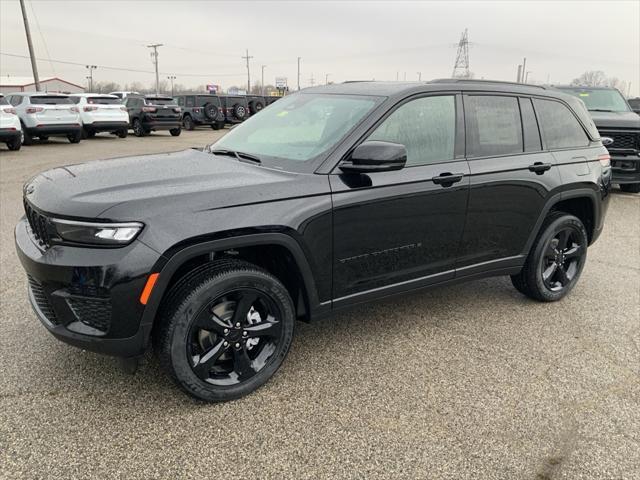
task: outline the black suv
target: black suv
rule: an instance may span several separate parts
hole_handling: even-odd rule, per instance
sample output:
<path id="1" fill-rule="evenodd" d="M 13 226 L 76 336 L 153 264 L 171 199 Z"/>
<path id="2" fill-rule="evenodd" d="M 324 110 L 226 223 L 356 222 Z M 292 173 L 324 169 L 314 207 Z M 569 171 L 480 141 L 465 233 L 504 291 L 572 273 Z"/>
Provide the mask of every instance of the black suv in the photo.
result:
<path id="1" fill-rule="evenodd" d="M 181 132 L 182 120 L 182 114 L 181 109 L 173 98 L 153 95 L 143 96 L 135 96 L 131 95 L 126 97 L 124 102 L 129 113 L 129 121 L 135 135 L 139 137 L 148 135 L 151 131 L 164 130 L 168 130 L 172 136 L 179 136 Z"/>
<path id="2" fill-rule="evenodd" d="M 516 289 L 535 300 L 547 302 L 561 299 L 576 285 L 586 261 L 587 249 L 601 234 L 609 199 L 610 157 L 581 101 L 555 90 L 495 82 L 446 80 L 427 83 L 351 83 L 307 89 L 284 98 L 204 149 L 87 163 L 54 169 L 31 179 L 24 187 L 25 215 L 14 230 L 19 257 L 28 275 L 30 301 L 40 321 L 59 339 L 85 349 L 135 359 L 152 343 L 162 365 L 183 389 L 202 400 L 215 401 L 235 399 L 261 386 L 281 365 L 293 339 L 295 320 L 313 321 L 346 307 L 417 289 L 496 275 L 510 275 Z"/>
<path id="3" fill-rule="evenodd" d="M 187 130 L 192 130 L 199 125 L 210 125 L 215 131 L 225 126 L 225 116 L 220 99 L 217 95 L 199 94 L 181 95 L 175 97 L 178 105 L 182 108 L 183 114 L 183 127 Z"/>
<path id="4" fill-rule="evenodd" d="M 225 114 L 225 122 L 228 124 L 234 124 L 241 123 L 249 117 L 250 113 L 248 102 L 246 96 L 237 96 L 223 95 L 219 97 Z"/>
<path id="5" fill-rule="evenodd" d="M 558 87 L 558 88 L 579 98 L 584 102 L 591 115 L 607 149 L 611 152 L 612 174 L 612 182 L 619 184 L 622 191 L 634 193 L 640 193 L 640 116 L 634 112 L 618 89 L 602 87 Z"/>

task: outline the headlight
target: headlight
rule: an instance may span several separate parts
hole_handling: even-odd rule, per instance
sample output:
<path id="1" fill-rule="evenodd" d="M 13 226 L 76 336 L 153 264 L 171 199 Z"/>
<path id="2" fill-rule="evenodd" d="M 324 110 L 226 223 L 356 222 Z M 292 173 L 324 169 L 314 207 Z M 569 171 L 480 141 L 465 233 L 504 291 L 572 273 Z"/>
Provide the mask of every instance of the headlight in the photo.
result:
<path id="1" fill-rule="evenodd" d="M 59 219 L 53 218 L 51 221 L 59 237 L 64 240 L 75 243 L 114 246 L 127 244 L 134 240 L 135 238 L 143 228 L 143 224 L 138 222 L 116 223 L 99 223 L 75 221 Z"/>

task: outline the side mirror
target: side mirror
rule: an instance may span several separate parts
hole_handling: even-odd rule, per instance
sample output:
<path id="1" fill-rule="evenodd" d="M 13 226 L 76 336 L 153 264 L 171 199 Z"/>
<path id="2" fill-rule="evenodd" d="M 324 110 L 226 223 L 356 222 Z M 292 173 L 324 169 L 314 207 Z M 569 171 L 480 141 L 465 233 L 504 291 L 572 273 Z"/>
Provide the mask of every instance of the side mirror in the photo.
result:
<path id="1" fill-rule="evenodd" d="M 610 137 L 601 137 L 601 140 L 604 147 L 608 146 L 614 143 L 614 139 Z"/>
<path id="2" fill-rule="evenodd" d="M 407 159 L 407 154 L 406 147 L 400 144 L 382 141 L 365 141 L 356 148 L 351 155 L 348 161 L 342 163 L 339 167 L 344 173 L 368 173 L 399 170 L 405 166 Z"/>

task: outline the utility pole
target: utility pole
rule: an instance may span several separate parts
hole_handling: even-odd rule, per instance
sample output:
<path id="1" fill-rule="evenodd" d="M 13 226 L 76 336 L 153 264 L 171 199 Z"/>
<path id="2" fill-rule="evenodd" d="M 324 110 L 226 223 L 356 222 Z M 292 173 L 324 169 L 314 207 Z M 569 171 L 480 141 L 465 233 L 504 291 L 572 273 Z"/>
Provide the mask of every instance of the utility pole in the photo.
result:
<path id="1" fill-rule="evenodd" d="M 312 73 L 310 78 L 309 81 L 311 86 L 313 87 L 315 83 L 313 75 L 313 73 Z"/>
<path id="2" fill-rule="evenodd" d="M 261 95 L 264 96 L 265 94 L 264 74 L 264 71 L 266 67 L 266 65 L 262 65 L 261 68 Z"/>
<path id="3" fill-rule="evenodd" d="M 97 66 L 93 65 L 86 65 L 87 70 L 88 68 L 89 74 L 86 78 L 90 81 L 89 82 L 88 88 L 89 92 L 93 92 L 93 70 L 97 68 Z"/>
<path id="4" fill-rule="evenodd" d="M 249 56 L 248 49 L 246 51 L 246 55 L 240 58 L 242 58 L 246 60 L 247 75 L 247 94 L 251 94 L 250 75 L 250 69 L 249 60 L 254 57 L 253 56 Z"/>
<path id="5" fill-rule="evenodd" d="M 171 86 L 171 95 L 173 98 L 174 94 L 174 81 L 176 78 L 176 76 L 175 75 L 174 75 L 167 76 L 167 79 L 170 80 Z"/>
<path id="6" fill-rule="evenodd" d="M 300 65 L 301 57 L 297 57 L 297 89 L 299 92 L 300 88 Z"/>
<path id="7" fill-rule="evenodd" d="M 526 70 L 526 57 L 524 57 L 522 67 L 521 79 L 521 83 L 523 83 L 525 82 Z"/>
<path id="8" fill-rule="evenodd" d="M 522 73 L 522 65 L 520 64 L 519 63 L 517 73 L 517 77 L 516 81 L 517 83 L 521 83 Z"/>
<path id="9" fill-rule="evenodd" d="M 328 85 L 328 79 L 331 74 L 330 73 L 326 73 L 325 76 L 325 85 Z"/>
<path id="10" fill-rule="evenodd" d="M 40 91 L 40 84 L 36 61 L 32 42 L 29 25 L 28 21 L 25 7 L 24 0 L 20 0 L 21 9 L 24 23 L 27 41 L 30 57 L 32 69 L 36 91 Z"/>
<path id="11" fill-rule="evenodd" d="M 525 75 L 524 83 L 527 83 L 528 81 L 529 73 L 532 73 L 532 71 L 527 71 Z"/>
<path id="12" fill-rule="evenodd" d="M 156 89 L 156 95 L 159 95 L 159 84 L 158 61 L 158 53 L 157 48 L 161 46 L 163 46 L 163 44 L 150 44 L 152 45 L 147 45 L 148 48 L 152 48 L 154 50 L 151 53 L 152 62 L 154 63 L 155 67 L 156 86 L 155 91 Z"/>
<path id="13" fill-rule="evenodd" d="M 417 72 L 418 78 L 419 83 L 421 80 L 421 72 Z"/>

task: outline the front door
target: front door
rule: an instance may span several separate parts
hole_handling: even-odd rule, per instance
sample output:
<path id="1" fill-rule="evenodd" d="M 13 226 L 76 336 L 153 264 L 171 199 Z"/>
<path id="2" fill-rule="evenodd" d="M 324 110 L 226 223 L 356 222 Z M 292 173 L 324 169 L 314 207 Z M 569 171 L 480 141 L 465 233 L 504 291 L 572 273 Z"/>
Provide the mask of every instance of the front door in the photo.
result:
<path id="1" fill-rule="evenodd" d="M 468 191 L 469 173 L 468 166 L 458 146 L 462 145 L 461 108 L 460 97 L 455 95 L 430 95 L 408 100 L 399 105 L 376 126 L 366 139 L 400 143 L 406 147 L 408 156 L 406 166 L 403 170 L 365 174 L 342 174 L 338 172 L 330 176 L 334 207 L 333 222 L 334 241 L 333 288 L 334 305 L 353 302 L 453 278 L 456 258 L 465 220 Z"/>

